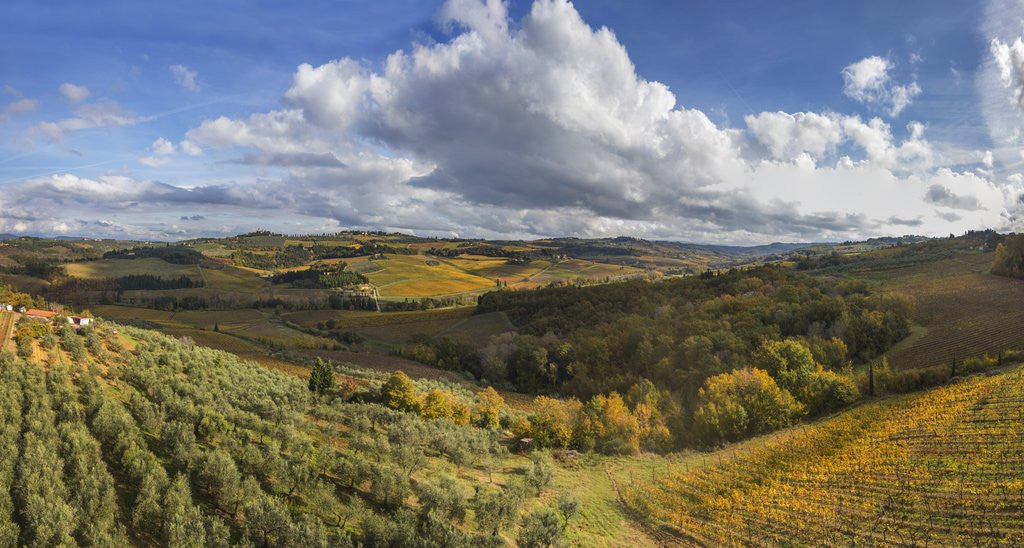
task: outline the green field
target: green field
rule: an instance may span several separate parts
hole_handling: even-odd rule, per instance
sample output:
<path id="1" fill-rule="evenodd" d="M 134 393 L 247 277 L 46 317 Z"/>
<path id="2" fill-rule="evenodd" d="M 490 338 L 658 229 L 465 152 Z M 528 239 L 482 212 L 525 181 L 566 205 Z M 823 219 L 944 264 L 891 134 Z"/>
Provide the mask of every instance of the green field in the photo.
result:
<path id="1" fill-rule="evenodd" d="M 555 263 L 531 277 L 529 281 L 536 285 L 545 285 L 549 283 L 580 279 L 590 281 L 600 282 L 606 279 L 611 280 L 639 275 L 643 273 L 642 270 L 634 267 L 606 264 L 577 259 L 569 259 Z"/>

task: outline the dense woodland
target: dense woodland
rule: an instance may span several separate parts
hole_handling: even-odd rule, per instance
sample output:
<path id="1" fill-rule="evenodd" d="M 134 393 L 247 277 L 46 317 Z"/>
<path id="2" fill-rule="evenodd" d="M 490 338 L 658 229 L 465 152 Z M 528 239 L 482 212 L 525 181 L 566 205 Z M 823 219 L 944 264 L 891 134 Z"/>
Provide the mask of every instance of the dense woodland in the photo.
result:
<path id="1" fill-rule="evenodd" d="M 738 439 L 787 425 L 798 419 L 848 405 L 861 395 L 852 375 L 852 364 L 870 361 L 910 333 L 913 305 L 909 299 L 896 295 L 871 293 L 864 283 L 812 277 L 778 266 L 765 266 L 721 274 L 651 283 L 633 281 L 585 287 L 550 288 L 531 291 L 497 291 L 481 296 L 478 312 L 506 311 L 519 328 L 519 334 L 507 333 L 479 347 L 445 340 L 418 339 L 400 349 L 403 356 L 445 368 L 468 371 L 479 379 L 529 392 L 550 392 L 588 403 L 576 409 L 566 409 L 563 423 L 579 431 L 581 414 L 594 405 L 603 414 L 632 415 L 637 434 L 625 447 L 666 448 Z M 571 435 L 558 444 L 587 449 L 596 444 Z M 644 424 L 663 434 L 661 439 L 647 441 L 640 433 Z"/>
<path id="2" fill-rule="evenodd" d="M 270 270 L 299 267 L 314 261 L 330 259 L 340 259 L 385 253 L 396 254 L 412 254 L 413 252 L 406 248 L 395 247 L 375 242 L 368 242 L 360 246 L 315 244 L 311 246 L 295 245 L 285 245 L 278 249 L 272 249 L 272 253 L 251 250 L 251 248 L 241 249 L 232 252 L 231 257 L 234 264 L 251 268 Z"/>
<path id="3" fill-rule="evenodd" d="M 765 341 L 799 338 L 818 353 L 817 360 L 832 369 L 841 369 L 848 360 L 867 361 L 910 333 L 912 303 L 903 296 L 871 293 L 864 283 L 809 277 L 779 266 L 766 266 L 705 278 L 683 278 L 654 284 L 637 281 L 582 287 L 566 287 L 525 292 L 497 291 L 481 297 L 478 311 L 506 310 L 521 332 L 503 347 L 500 340 L 484 349 L 482 363 L 494 367 L 504 361 L 506 378 L 523 389 L 538 389 L 553 383 L 562 393 L 583 397 L 615 390 L 622 391 L 644 378 L 673 390 L 696 389 L 707 376 L 751 365 L 752 354 Z M 841 342 L 844 351 L 826 351 Z M 540 369 L 540 363 L 553 364 L 553 368 Z M 525 358 L 533 352 L 535 360 Z"/>
<path id="4" fill-rule="evenodd" d="M 203 258 L 202 254 L 195 250 L 187 247 L 166 245 L 168 246 L 150 246 L 136 247 L 109 251 L 103 254 L 103 259 L 132 259 L 155 258 L 161 259 L 169 263 L 182 265 L 199 264 Z"/>
<path id="5" fill-rule="evenodd" d="M 339 288 L 347 286 L 368 283 L 367 278 L 358 272 L 346 271 L 346 265 L 343 261 L 332 265 L 319 263 L 307 269 L 276 273 L 270 277 L 270 281 L 275 284 L 290 284 L 294 287 L 314 289 L 321 288 Z"/>
<path id="6" fill-rule="evenodd" d="M 202 279 L 193 279 L 187 276 L 181 276 L 174 278 L 169 278 L 148 274 L 133 274 L 114 278 L 87 279 L 71 277 L 66 278 L 54 283 L 47 290 L 52 295 L 74 294 L 85 291 L 114 291 L 186 289 L 204 287 Z"/>

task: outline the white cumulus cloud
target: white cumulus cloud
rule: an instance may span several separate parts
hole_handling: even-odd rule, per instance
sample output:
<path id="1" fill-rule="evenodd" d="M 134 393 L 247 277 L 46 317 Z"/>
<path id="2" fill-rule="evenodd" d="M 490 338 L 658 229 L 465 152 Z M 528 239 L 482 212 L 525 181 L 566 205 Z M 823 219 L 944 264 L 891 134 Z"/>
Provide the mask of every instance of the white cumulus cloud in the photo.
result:
<path id="1" fill-rule="evenodd" d="M 998 67 L 1001 82 L 1009 91 L 1009 98 L 1018 107 L 1024 110 L 1024 40 L 1019 36 L 1012 44 L 1005 43 L 997 38 L 992 40 L 990 44 L 990 52 Z"/>
<path id="2" fill-rule="evenodd" d="M 895 66 L 889 59 L 877 56 L 871 56 L 846 66 L 842 72 L 844 83 L 844 94 L 860 103 L 880 109 L 895 118 L 923 92 L 916 79 L 906 83 L 898 84 L 893 81 L 890 73 Z"/>

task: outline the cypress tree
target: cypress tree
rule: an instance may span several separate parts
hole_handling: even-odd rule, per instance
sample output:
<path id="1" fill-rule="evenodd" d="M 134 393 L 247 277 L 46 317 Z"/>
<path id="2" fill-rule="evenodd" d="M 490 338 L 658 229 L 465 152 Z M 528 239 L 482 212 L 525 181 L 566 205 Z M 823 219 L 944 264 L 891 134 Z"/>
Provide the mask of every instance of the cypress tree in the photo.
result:
<path id="1" fill-rule="evenodd" d="M 312 370 L 309 382 L 309 390 L 314 393 L 319 394 L 324 394 L 334 389 L 335 385 L 335 381 L 333 373 L 333 366 L 329 360 L 325 362 L 322 358 L 317 358 Z"/>

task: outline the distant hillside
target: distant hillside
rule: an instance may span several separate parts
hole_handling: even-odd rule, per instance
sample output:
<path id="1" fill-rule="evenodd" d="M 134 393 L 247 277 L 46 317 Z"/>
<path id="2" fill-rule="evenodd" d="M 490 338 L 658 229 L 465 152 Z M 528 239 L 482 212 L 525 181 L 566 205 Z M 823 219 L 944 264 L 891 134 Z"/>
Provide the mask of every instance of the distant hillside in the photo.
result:
<path id="1" fill-rule="evenodd" d="M 702 247 L 722 253 L 740 257 L 755 257 L 787 253 L 796 250 L 814 246 L 830 246 L 835 244 L 821 243 L 782 243 L 776 242 L 770 244 L 754 246 L 740 246 L 708 245 Z"/>

